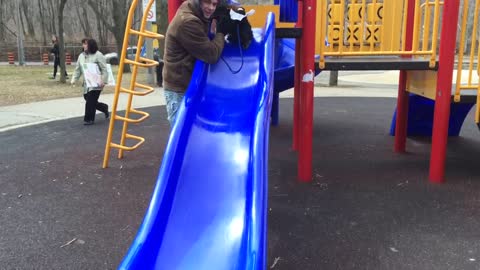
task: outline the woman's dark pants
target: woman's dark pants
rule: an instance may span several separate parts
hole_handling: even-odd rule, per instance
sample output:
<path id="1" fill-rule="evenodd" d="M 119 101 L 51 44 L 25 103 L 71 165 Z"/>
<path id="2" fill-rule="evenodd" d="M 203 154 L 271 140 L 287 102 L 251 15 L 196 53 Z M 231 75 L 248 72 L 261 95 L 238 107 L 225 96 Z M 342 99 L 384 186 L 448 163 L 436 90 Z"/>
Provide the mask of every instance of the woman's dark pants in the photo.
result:
<path id="1" fill-rule="evenodd" d="M 94 91 L 90 91 L 86 94 L 84 94 L 84 98 L 86 101 L 85 110 L 84 121 L 86 122 L 90 122 L 95 120 L 95 116 L 96 110 L 98 110 L 102 112 L 106 115 L 108 114 L 108 105 L 104 103 L 98 101 L 101 91 L 97 90 L 92 90 Z"/>

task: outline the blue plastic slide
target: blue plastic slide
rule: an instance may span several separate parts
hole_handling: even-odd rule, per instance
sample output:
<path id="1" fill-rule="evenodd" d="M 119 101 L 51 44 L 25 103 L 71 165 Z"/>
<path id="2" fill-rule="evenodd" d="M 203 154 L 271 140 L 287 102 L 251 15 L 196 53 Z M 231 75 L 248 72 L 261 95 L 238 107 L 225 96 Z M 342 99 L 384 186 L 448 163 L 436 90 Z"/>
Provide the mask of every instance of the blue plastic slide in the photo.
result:
<path id="1" fill-rule="evenodd" d="M 274 14 L 269 14 L 265 28 L 254 30 L 255 40 L 241 56 L 238 46 L 229 45 L 224 49 L 223 58 L 233 70 L 239 68 L 244 58 L 244 65 L 239 73 L 234 75 L 222 59 L 216 65 L 207 65 L 201 62 L 196 63 L 190 85 L 180 109 L 169 139 L 152 199 L 134 242 L 119 268 L 124 269 L 196 269 L 264 269 L 266 265 L 266 240 L 268 139 L 273 88 L 273 61 L 275 34 Z"/>

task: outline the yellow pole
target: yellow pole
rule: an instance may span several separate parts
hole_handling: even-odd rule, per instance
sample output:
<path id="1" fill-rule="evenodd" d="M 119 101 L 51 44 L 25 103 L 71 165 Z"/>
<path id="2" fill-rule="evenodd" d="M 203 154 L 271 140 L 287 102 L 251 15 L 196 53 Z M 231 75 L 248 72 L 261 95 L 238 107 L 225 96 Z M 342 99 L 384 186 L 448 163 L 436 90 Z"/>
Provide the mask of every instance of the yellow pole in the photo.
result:
<path id="1" fill-rule="evenodd" d="M 454 99 L 455 103 L 460 101 L 461 77 L 462 79 L 463 64 L 464 50 L 466 38 L 466 33 L 467 17 L 469 6 L 469 1 L 464 1 L 463 12 L 461 28 L 461 35 L 460 39 L 459 52 L 457 68 L 457 72 L 456 85 Z"/>
<path id="2" fill-rule="evenodd" d="M 429 38 L 430 28 L 431 13 L 430 6 L 430 2 L 428 2 L 424 4 L 425 10 L 425 15 L 423 32 L 422 45 L 422 50 L 425 51 L 428 49 Z"/>
<path id="3" fill-rule="evenodd" d="M 319 54 L 320 58 L 319 61 L 319 65 L 322 70 L 325 66 L 325 39 L 327 39 L 328 41 L 326 26 L 327 28 L 327 24 L 328 16 L 326 16 L 326 4 L 327 0 L 319 0 L 321 5 L 317 5 L 317 19 L 320 23 L 319 31 L 320 35 L 319 45 L 320 49 Z"/>
<path id="4" fill-rule="evenodd" d="M 430 67 L 434 67 L 435 65 L 437 53 L 437 47 L 438 41 L 437 43 L 438 37 L 439 26 L 440 20 L 440 2 L 439 0 L 435 0 L 434 21 L 433 29 L 432 46 L 432 53 L 430 61 Z"/>
<path id="5" fill-rule="evenodd" d="M 396 30 L 396 16 L 397 12 L 394 10 L 392 13 L 392 29 Z M 394 35 L 393 30 L 391 34 L 390 32 L 391 38 L 390 47 L 390 51 L 394 51 L 395 33 Z M 383 30 L 382 34 L 384 38 L 385 36 L 385 30 Z M 385 2 L 384 4 L 384 13 L 385 11 L 386 11 Z M 388 2 L 392 5 L 393 5 L 393 0 L 392 2 Z M 384 24 L 383 29 L 385 29 L 385 25 Z M 384 18 L 385 16 L 385 12 L 384 14 Z M 385 38 L 382 39 L 385 40 Z"/>
<path id="6" fill-rule="evenodd" d="M 362 14 L 361 20 L 360 33 L 360 52 L 363 51 L 364 44 L 364 40 L 365 18 L 367 16 L 366 7 L 366 0 L 362 0 L 362 4 L 361 8 L 362 10 L 361 14 Z"/>
<path id="7" fill-rule="evenodd" d="M 341 0 L 340 3 L 340 27 L 339 48 L 339 52 L 343 52 L 344 31 L 345 27 L 344 15 L 345 11 L 345 0 Z"/>
<path id="8" fill-rule="evenodd" d="M 408 0 L 404 0 L 403 18 L 402 35 L 402 51 L 405 51 L 406 47 L 406 30 L 407 20 L 408 2 L 409 2 Z"/>
<path id="9" fill-rule="evenodd" d="M 479 76 L 477 84 L 479 84 L 480 86 L 480 39 L 477 46 L 477 74 L 478 78 Z"/>
<path id="10" fill-rule="evenodd" d="M 477 84 L 477 95 L 476 116 L 476 120 L 475 118 L 477 125 L 480 121 L 480 62 L 479 63 L 480 59 L 480 40 L 479 40 L 477 48 L 477 70 L 478 81 Z M 478 12 L 480 8 L 480 6 L 477 0 L 476 10 L 477 14 L 477 19 L 478 17 Z"/>
<path id="11" fill-rule="evenodd" d="M 480 0 L 476 0 L 475 8 L 475 12 L 472 33 L 473 31 L 472 40 L 471 38 L 472 42 L 470 53 L 469 73 L 468 84 L 471 85 L 472 83 L 472 79 L 473 67 L 475 51 L 476 47 L 477 33 L 478 19 L 480 7 Z M 480 64 L 479 62 L 477 65 Z M 480 60 L 480 59 L 476 59 L 479 60 Z M 477 105 L 479 104 L 478 102 Z"/>
<path id="12" fill-rule="evenodd" d="M 322 46 L 321 45 L 322 41 L 324 41 L 323 30 L 323 21 L 324 19 L 322 15 L 326 11 L 322 12 L 321 13 L 322 4 L 323 0 L 318 0 L 321 2 L 316 5 L 316 27 L 317 31 L 315 39 L 315 54 L 317 54 L 321 57 Z"/>
<path id="13" fill-rule="evenodd" d="M 356 3 L 356 0 L 352 0 L 352 4 L 350 4 L 349 17 L 350 34 L 349 47 L 349 51 L 352 52 L 354 47 L 354 36 L 355 24 L 353 19 L 354 11 L 354 7 Z"/>
<path id="14" fill-rule="evenodd" d="M 381 51 L 385 51 L 385 43 L 386 45 L 385 38 L 385 31 L 386 25 L 385 21 L 386 9 L 386 0 L 384 0 L 383 3 L 383 15 L 381 19 L 381 26 L 379 26 L 383 29 L 380 31 L 381 35 L 379 39 L 380 41 L 380 49 Z M 393 16 L 395 13 L 396 12 L 393 12 Z"/>
<path id="15" fill-rule="evenodd" d="M 375 15 L 377 0 L 373 0 L 372 5 L 372 17 L 371 30 L 370 48 L 369 48 L 371 53 L 372 52 L 374 48 L 374 38 L 375 40 L 374 32 L 376 24 L 376 17 Z"/>
<path id="16" fill-rule="evenodd" d="M 419 44 L 418 45 L 419 39 L 420 14 L 421 16 L 420 9 L 420 0 L 416 0 L 415 3 L 415 9 L 413 33 L 412 52 L 416 52 L 418 50 Z"/>

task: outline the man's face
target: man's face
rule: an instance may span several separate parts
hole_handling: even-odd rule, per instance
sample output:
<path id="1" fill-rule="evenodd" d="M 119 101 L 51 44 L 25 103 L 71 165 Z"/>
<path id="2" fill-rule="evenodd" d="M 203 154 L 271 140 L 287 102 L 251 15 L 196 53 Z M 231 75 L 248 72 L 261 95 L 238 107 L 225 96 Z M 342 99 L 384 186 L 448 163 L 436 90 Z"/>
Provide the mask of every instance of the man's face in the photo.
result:
<path id="1" fill-rule="evenodd" d="M 200 0 L 200 6 L 204 17 L 208 19 L 211 17 L 215 10 L 218 4 L 218 0 Z"/>
<path id="2" fill-rule="evenodd" d="M 86 51 L 88 50 L 88 44 L 89 43 L 85 42 L 83 43 L 82 44 L 83 50 Z"/>

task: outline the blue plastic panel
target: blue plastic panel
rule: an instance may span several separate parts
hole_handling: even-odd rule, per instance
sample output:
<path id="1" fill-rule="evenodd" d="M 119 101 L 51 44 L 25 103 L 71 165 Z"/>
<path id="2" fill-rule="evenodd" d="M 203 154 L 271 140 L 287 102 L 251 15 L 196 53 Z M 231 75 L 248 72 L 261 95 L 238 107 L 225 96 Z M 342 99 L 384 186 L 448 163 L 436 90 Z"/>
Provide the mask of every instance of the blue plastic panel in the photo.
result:
<path id="1" fill-rule="evenodd" d="M 435 103 L 433 100 L 414 94 L 409 94 L 409 104 L 407 128 L 407 136 L 432 136 L 433 127 L 434 109 Z M 470 110 L 475 104 L 473 103 L 452 103 L 450 109 L 450 114 L 448 136 L 459 136 L 463 123 Z M 395 110 L 391 124 L 390 131 L 390 135 L 395 136 L 396 110 Z"/>
<path id="2" fill-rule="evenodd" d="M 280 5 L 280 22 L 297 22 L 298 14 L 298 0 L 274 0 L 274 4 L 276 5 Z"/>

